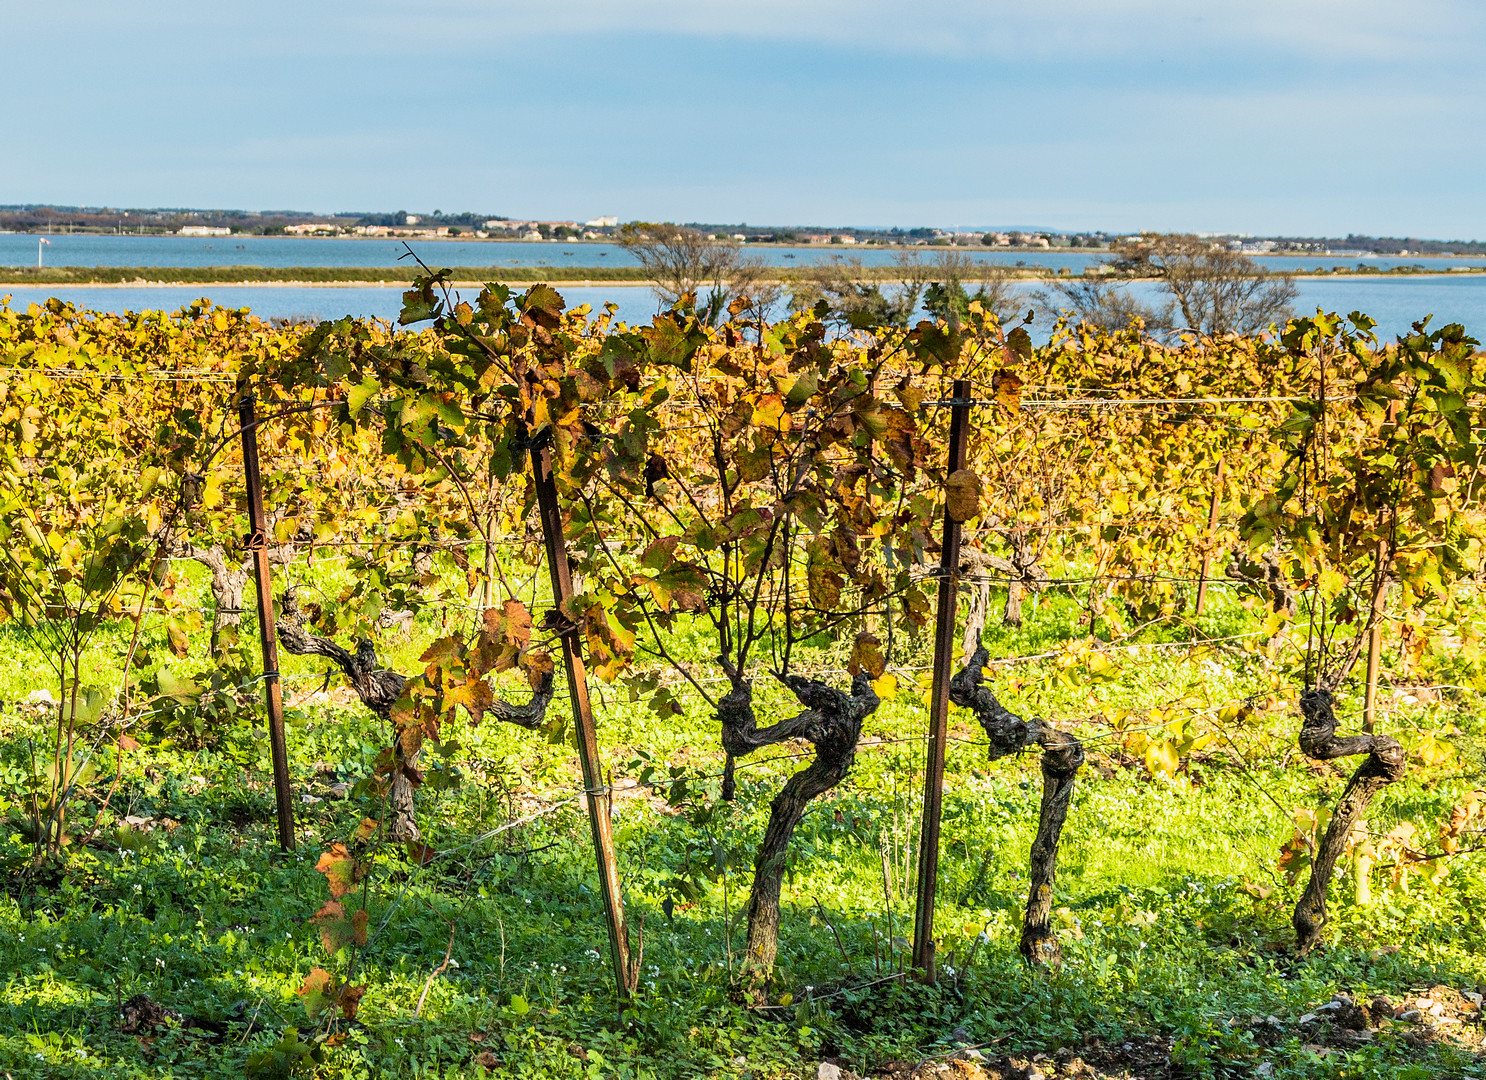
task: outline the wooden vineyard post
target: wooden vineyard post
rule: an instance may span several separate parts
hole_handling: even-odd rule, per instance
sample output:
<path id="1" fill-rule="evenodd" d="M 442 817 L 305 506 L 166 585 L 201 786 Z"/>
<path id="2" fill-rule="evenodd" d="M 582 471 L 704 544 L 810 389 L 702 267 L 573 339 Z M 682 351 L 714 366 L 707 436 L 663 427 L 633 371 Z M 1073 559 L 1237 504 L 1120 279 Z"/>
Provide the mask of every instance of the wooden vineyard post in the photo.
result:
<path id="1" fill-rule="evenodd" d="M 570 694 L 579 754 L 609 938 L 611 958 L 619 997 L 625 1001 L 634 990 L 636 973 L 632 968 L 623 900 L 594 721 L 586 680 L 586 671 L 579 646 L 578 627 L 563 620 L 560 634 Z M 562 609 L 573 596 L 569 565 L 549 446 L 531 448 L 537 502 L 552 587 L 553 600 L 559 620 L 563 619 Z"/>
<path id="2" fill-rule="evenodd" d="M 1373 733 L 1376 716 L 1376 696 L 1381 656 L 1382 629 L 1383 625 L 1382 610 L 1386 605 L 1388 541 L 1380 539 L 1377 556 L 1378 574 L 1373 605 L 1376 615 L 1369 635 L 1362 728 L 1365 733 Z M 1396 427 L 1400 402 L 1392 400 L 1388 407 L 1386 422 Z"/>
<path id="3" fill-rule="evenodd" d="M 933 931 L 949 706 L 949 686 L 952 670 L 958 594 L 958 571 L 961 524 L 952 517 L 947 504 L 945 513 L 939 579 L 926 768 L 919 853 L 913 955 L 913 964 L 920 969 L 926 982 L 936 981 Z M 954 385 L 946 476 L 965 468 L 967 434 L 970 406 L 968 380 L 955 380 Z"/>
<path id="4" fill-rule="evenodd" d="M 267 547 L 267 529 L 257 448 L 255 399 L 245 387 L 240 387 L 239 412 L 250 527 L 247 545 L 252 555 L 256 589 L 274 785 L 279 844 L 283 851 L 292 851 L 296 846 L 291 782 L 288 765 L 273 605 L 270 562 Z"/>
<path id="5" fill-rule="evenodd" d="M 1373 733 L 1376 716 L 1376 698 L 1380 664 L 1383 623 L 1383 610 L 1386 600 L 1386 574 L 1384 565 L 1387 555 L 1387 541 L 1380 541 L 1378 547 L 1378 582 L 1374 604 L 1377 613 L 1369 633 L 1362 729 L 1366 733 Z"/>
<path id="6" fill-rule="evenodd" d="M 1210 544 L 1216 528 L 1221 495 L 1221 490 L 1225 475 L 1225 461 L 1220 459 L 1211 498 L 1205 539 L 1206 543 Z M 1198 616 L 1203 614 L 1209 578 L 1211 571 L 1213 557 L 1210 550 L 1203 553 L 1194 613 Z"/>

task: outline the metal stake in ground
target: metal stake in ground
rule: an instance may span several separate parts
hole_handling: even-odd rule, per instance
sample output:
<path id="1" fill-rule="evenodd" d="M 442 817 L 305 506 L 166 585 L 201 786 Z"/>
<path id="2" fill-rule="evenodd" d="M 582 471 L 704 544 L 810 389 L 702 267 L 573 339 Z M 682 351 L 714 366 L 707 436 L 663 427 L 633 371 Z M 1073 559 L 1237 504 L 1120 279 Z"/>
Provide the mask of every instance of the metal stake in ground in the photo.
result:
<path id="1" fill-rule="evenodd" d="M 274 779 L 279 843 L 282 850 L 291 852 L 296 847 L 291 782 L 289 772 L 275 629 L 270 566 L 267 547 L 266 525 L 257 447 L 255 399 L 244 390 L 240 396 L 239 411 L 250 526 L 248 547 L 252 554 L 259 618 L 259 627 Z"/>
<path id="2" fill-rule="evenodd" d="M 955 622 L 958 603 L 957 586 L 961 524 L 952 514 L 946 499 L 938 595 L 927 757 L 919 853 L 913 962 L 922 972 L 927 983 L 936 980 L 933 931 L 949 703 L 949 685 L 952 673 Z M 953 400 L 946 475 L 965 469 L 970 400 L 968 380 L 956 380 L 953 385 Z"/>
<path id="3" fill-rule="evenodd" d="M 568 625 L 560 635 L 573 711 L 579 753 L 618 994 L 622 1000 L 627 999 L 637 986 L 638 966 L 631 964 L 628 930 L 625 921 L 623 901 L 594 722 L 576 625 Z M 573 595 L 561 515 L 552 468 L 551 449 L 532 447 L 531 452 L 537 501 L 557 615 L 563 619 L 562 610 Z"/>

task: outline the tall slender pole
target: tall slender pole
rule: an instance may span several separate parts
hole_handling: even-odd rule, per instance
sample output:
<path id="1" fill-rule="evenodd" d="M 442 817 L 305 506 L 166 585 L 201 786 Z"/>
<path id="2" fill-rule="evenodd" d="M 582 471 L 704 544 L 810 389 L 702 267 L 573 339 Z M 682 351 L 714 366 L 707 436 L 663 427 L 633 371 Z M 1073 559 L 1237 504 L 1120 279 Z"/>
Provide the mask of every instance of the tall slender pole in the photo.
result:
<path id="1" fill-rule="evenodd" d="M 945 509 L 937 608 L 927 757 L 919 852 L 913 960 L 927 982 L 933 982 L 936 976 L 933 931 L 949 705 L 949 683 L 952 671 L 955 626 L 958 601 L 958 571 L 961 525 Z M 956 380 L 953 385 L 953 399 L 946 475 L 964 469 L 970 404 L 968 380 Z"/>
<path id="2" fill-rule="evenodd" d="M 293 851 L 296 847 L 291 781 L 289 771 L 276 638 L 270 565 L 267 547 L 267 530 L 257 446 L 255 400 L 245 387 L 240 387 L 239 412 L 250 525 L 248 547 L 252 554 L 258 606 L 259 628 L 269 725 L 270 746 L 274 780 L 279 844 L 283 851 Z"/>
<path id="3" fill-rule="evenodd" d="M 1220 458 L 1211 498 L 1205 540 L 1209 545 L 1216 529 L 1222 486 L 1224 479 L 1226 462 Z M 1203 555 L 1195 606 L 1195 614 L 1199 616 L 1203 614 L 1208 583 L 1212 562 L 1212 554 L 1210 550 Z"/>
<path id="4" fill-rule="evenodd" d="M 579 754 L 610 943 L 611 957 L 619 998 L 626 1001 L 633 988 L 629 940 L 604 780 L 577 627 L 568 623 L 560 633 L 570 694 Z M 550 446 L 531 449 L 537 501 L 552 586 L 553 598 L 560 618 L 573 593 L 555 481 Z"/>
<path id="5" fill-rule="evenodd" d="M 1387 583 L 1385 562 L 1388 548 L 1387 541 L 1380 541 L 1377 554 L 1378 578 L 1373 599 L 1374 621 L 1369 633 L 1362 728 L 1365 733 L 1373 733 L 1376 717 L 1376 700 L 1380 666 L 1383 623 L 1383 611 L 1386 601 Z"/>
<path id="6" fill-rule="evenodd" d="M 1364 732 L 1373 733 L 1376 717 L 1376 697 L 1380 666 L 1383 620 L 1388 584 L 1388 556 L 1389 544 L 1387 540 L 1379 540 L 1377 552 L 1377 576 L 1372 604 L 1373 624 L 1369 635 L 1362 728 Z M 1397 420 L 1400 404 L 1397 400 L 1389 402 L 1386 423 L 1393 426 L 1393 436 L 1397 438 Z"/>

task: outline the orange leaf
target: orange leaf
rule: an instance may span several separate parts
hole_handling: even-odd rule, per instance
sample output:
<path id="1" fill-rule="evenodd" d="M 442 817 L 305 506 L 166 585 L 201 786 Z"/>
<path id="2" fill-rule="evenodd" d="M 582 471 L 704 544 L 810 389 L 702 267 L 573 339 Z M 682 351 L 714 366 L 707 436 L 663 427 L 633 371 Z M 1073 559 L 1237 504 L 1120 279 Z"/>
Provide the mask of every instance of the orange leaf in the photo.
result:
<path id="1" fill-rule="evenodd" d="M 338 898 L 344 895 L 353 888 L 358 877 L 356 861 L 351 857 L 344 844 L 336 843 L 321 855 L 315 869 L 326 875 L 328 888 L 333 897 Z"/>

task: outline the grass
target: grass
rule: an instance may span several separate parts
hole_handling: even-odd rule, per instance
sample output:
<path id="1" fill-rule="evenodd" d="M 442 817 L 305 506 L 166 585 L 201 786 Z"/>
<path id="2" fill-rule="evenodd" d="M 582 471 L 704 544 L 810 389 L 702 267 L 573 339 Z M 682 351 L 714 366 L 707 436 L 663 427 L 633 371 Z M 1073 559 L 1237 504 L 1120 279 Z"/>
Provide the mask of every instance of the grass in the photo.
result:
<path id="1" fill-rule="evenodd" d="M 402 285 L 410 282 L 414 272 L 403 267 L 276 267 L 240 266 L 178 267 L 41 267 L 13 266 L 0 268 L 0 286 L 30 287 L 47 285 L 327 284 L 377 284 Z M 646 271 L 636 266 L 577 266 L 558 261 L 536 267 L 464 266 L 453 268 L 454 278 L 462 282 L 528 283 L 554 281 L 648 282 Z M 1383 269 L 1367 265 L 1322 267 L 1296 268 L 1295 273 L 1305 276 L 1403 276 L 1440 273 L 1440 269 L 1408 264 Z M 1018 279 L 1043 280 L 1067 275 L 1035 264 L 1021 267 L 999 266 L 997 271 Z M 892 266 L 867 266 L 857 271 L 863 280 L 895 281 L 901 272 Z M 773 278 L 786 284 L 808 276 L 808 267 L 769 267 Z M 1483 273 L 1486 269 L 1473 267 L 1456 272 Z"/>
<path id="2" fill-rule="evenodd" d="M 1288 884 L 1275 866 L 1290 809 L 1334 801 L 1343 781 L 1285 748 L 1293 745 L 1294 716 L 1263 714 L 1228 736 L 1244 752 L 1246 767 L 1216 747 L 1190 757 L 1177 777 L 1152 777 L 1091 717 L 1181 700 L 1195 708 L 1273 689 L 1260 653 L 1143 649 L 1112 653 L 1121 659 L 1114 679 L 1072 680 L 1052 661 L 999 669 L 994 680 L 1011 707 L 1077 724 L 1093 759 L 1080 775 L 1060 856 L 1056 917 L 1068 962 L 1058 972 L 1028 970 L 1015 952 L 1041 784 L 1035 754 L 991 763 L 956 710 L 950 746 L 937 925 L 946 968 L 934 988 L 890 978 L 904 965 L 912 917 L 925 709 L 906 669 L 899 693 L 868 721 L 863 747 L 848 781 L 819 803 L 800 826 L 785 886 L 780 962 L 770 992 L 773 1008 L 748 1010 L 730 992 L 754 850 L 772 797 L 798 760 L 770 750 L 741 770 L 732 806 L 715 803 L 718 736 L 704 707 L 662 722 L 612 687 L 599 687 L 600 739 L 615 776 L 635 775 L 642 751 L 691 778 L 686 794 L 669 802 L 643 789 L 615 799 L 615 827 L 630 919 L 645 939 L 641 994 L 620 1012 L 613 993 L 586 818 L 571 800 L 579 785 L 570 748 L 495 722 L 445 738 L 448 761 L 464 779 L 444 792 L 425 785 L 419 815 L 440 857 L 425 867 L 384 848 L 368 886 L 374 926 L 386 923 L 364 959 L 368 992 L 343 1045 L 329 1049 L 314 1073 L 325 1077 L 810 1077 L 825 1056 L 860 1072 L 968 1044 L 1021 1061 L 1044 1052 L 1046 1074 L 1072 1055 L 1135 1075 L 1244 1076 L 1267 1062 L 1275 1077 L 1433 1077 L 1486 1075 L 1468 1040 L 1418 1040 L 1407 1024 L 1354 1051 L 1320 1046 L 1298 1019 L 1339 990 L 1394 997 L 1439 984 L 1478 991 L 1486 983 L 1486 867 L 1478 854 L 1452 859 L 1451 874 L 1357 906 L 1344 874 L 1335 885 L 1327 949 L 1303 960 L 1292 955 L 1289 915 L 1300 884 Z M 369 773 L 386 736 L 368 715 L 337 688 L 320 694 L 317 665 L 284 657 L 296 789 L 320 800 L 299 806 L 297 854 L 277 852 L 262 717 L 225 722 L 210 747 L 187 749 L 158 741 L 131 754 L 100 842 L 74 853 L 66 872 L 22 884 L 12 877 L 0 902 L 0 1068 L 10 1077 L 240 1077 L 249 1058 L 310 1025 L 297 991 L 312 966 L 328 964 L 315 926 L 306 921 L 328 897 L 315 865 L 375 804 L 331 789 Z M 1481 784 L 1475 713 L 1460 706 L 1396 707 L 1388 730 L 1456 724 L 1463 756 L 1441 770 L 1415 769 L 1380 798 L 1369 815 L 1377 832 L 1411 819 L 1425 836 L 1463 793 Z M 0 627 L 0 798 L 13 810 L 36 714 L 16 703 L 46 682 L 40 660 L 14 630 Z M 1045 596 L 1021 631 L 997 631 L 992 656 L 1053 651 L 1078 636 L 1080 615 L 1069 597 Z M 175 1024 L 132 1034 L 120 1031 L 119 1006 L 138 993 L 186 1016 L 227 1023 L 224 1035 Z M 1249 614 L 1226 589 L 1200 626 L 1215 637 L 1253 628 Z M 387 657 L 404 672 L 438 628 L 432 612 Z M 118 677 L 119 634 L 104 634 L 89 659 L 100 680 Z M 815 649 L 805 666 L 840 667 L 838 645 Z M 927 640 L 895 656 L 905 669 L 926 665 Z M 0 842 L 13 866 L 28 850 L 13 829 Z M 1179 639 L 1187 631 L 1152 628 L 1142 644 Z M 139 829 L 117 828 L 125 814 L 150 819 Z"/>

